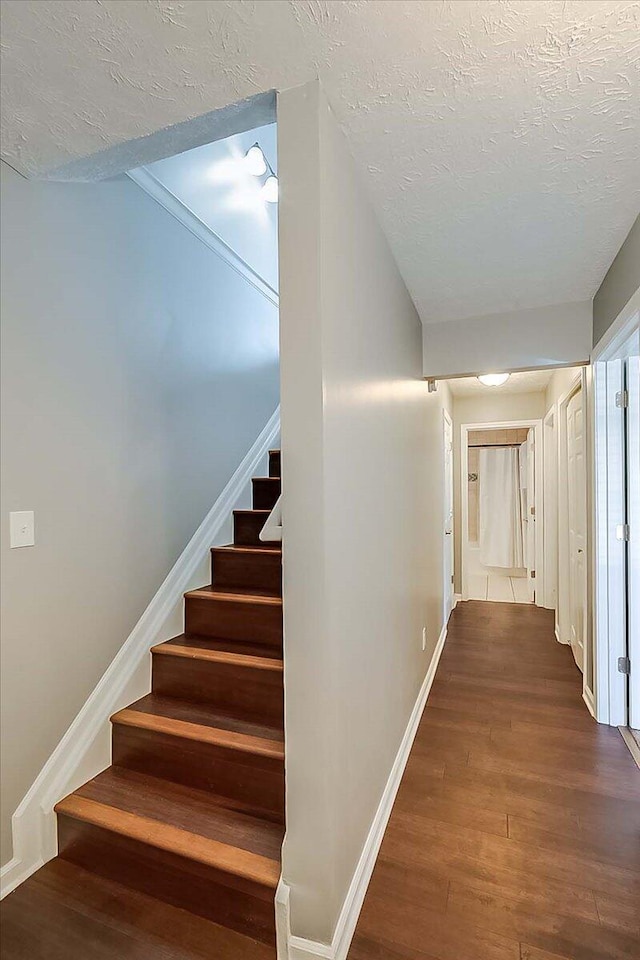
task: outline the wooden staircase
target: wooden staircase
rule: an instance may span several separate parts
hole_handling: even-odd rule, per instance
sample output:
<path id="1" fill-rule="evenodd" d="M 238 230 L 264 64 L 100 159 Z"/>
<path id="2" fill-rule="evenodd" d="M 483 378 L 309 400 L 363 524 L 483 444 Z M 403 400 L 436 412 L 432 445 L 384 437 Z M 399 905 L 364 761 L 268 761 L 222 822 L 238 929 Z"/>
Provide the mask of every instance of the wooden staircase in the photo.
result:
<path id="1" fill-rule="evenodd" d="M 284 829 L 284 760 L 281 545 L 260 543 L 259 533 L 280 492 L 280 452 L 270 451 L 269 477 L 253 479 L 253 509 L 234 512 L 234 544 L 212 549 L 212 585 L 185 594 L 185 633 L 152 649 L 152 692 L 112 717 L 112 766 L 57 804 L 60 859 L 76 867 L 269 944 L 275 944 L 274 896 L 280 872 L 280 855 Z"/>

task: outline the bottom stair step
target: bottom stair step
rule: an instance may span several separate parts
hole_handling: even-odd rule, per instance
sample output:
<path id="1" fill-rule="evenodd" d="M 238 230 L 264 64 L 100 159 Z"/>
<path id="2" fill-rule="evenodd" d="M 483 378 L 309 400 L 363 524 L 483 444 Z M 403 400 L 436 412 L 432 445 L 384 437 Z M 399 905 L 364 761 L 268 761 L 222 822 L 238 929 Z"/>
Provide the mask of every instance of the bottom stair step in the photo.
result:
<path id="1" fill-rule="evenodd" d="M 4 900 L 1 905 L 3 958 L 7 960 L 128 960 L 227 960 L 276 960 L 273 948 L 206 919 L 86 870 L 57 857 L 40 869 Z"/>
<path id="2" fill-rule="evenodd" d="M 283 835 L 283 826 L 260 818 L 250 806 L 130 771 L 110 768 L 57 805 L 60 856 L 69 862 L 244 933 L 250 932 L 267 944 L 274 942 L 274 896 L 280 873 L 280 851 Z"/>

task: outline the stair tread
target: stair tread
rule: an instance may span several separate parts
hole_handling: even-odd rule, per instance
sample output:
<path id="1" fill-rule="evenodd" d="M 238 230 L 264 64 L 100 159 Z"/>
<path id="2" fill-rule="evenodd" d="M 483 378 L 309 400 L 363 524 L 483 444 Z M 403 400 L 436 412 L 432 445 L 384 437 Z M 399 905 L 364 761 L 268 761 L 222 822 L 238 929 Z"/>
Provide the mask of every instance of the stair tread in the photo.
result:
<path id="1" fill-rule="evenodd" d="M 277 652 L 268 646 L 240 641 L 181 635 L 151 648 L 153 653 L 172 656 L 178 656 L 269 670 L 283 671 L 283 662 L 281 656 L 273 655 Z"/>
<path id="2" fill-rule="evenodd" d="M 217 588 L 213 585 L 208 585 L 185 593 L 185 597 L 215 601 L 219 600 L 252 603 L 261 603 L 272 606 L 282 606 L 282 598 L 273 596 L 267 592 L 262 592 L 253 590 L 249 592 L 240 588 L 224 587 L 226 588 Z"/>
<path id="3" fill-rule="evenodd" d="M 270 540 L 264 541 L 262 540 L 258 543 L 225 543 L 224 545 L 216 547 L 211 547 L 211 552 L 215 553 L 219 551 L 222 553 L 255 554 L 262 557 L 282 553 L 282 543 L 274 540 Z"/>
<path id="4" fill-rule="evenodd" d="M 230 552 L 244 554 L 255 554 L 264 556 L 266 551 L 263 546 L 258 545 L 226 544 L 224 545 L 218 545 L 211 548 L 212 551 Z M 270 557 L 275 551 L 271 549 L 268 553 Z"/>
<path id="5" fill-rule="evenodd" d="M 284 760 L 284 735 L 282 729 L 219 712 L 204 705 L 154 694 L 150 694 L 112 716 L 112 721 L 118 723 L 236 749 L 241 751 Z"/>
<path id="6" fill-rule="evenodd" d="M 56 805 L 56 811 L 153 846 L 274 888 L 277 884 L 280 871 L 280 853 L 284 830 L 282 825 L 262 817 L 259 810 L 235 800 L 112 766 Z"/>

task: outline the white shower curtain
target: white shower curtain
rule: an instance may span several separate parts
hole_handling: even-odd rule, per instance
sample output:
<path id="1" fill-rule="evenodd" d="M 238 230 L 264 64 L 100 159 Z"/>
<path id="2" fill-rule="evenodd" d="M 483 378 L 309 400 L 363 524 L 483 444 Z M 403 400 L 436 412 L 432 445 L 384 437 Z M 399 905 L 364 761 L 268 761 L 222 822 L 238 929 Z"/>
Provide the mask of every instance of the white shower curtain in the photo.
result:
<path id="1" fill-rule="evenodd" d="M 522 528 L 522 515 L 518 447 L 501 447 L 497 448 L 481 448 L 479 458 L 479 532 L 480 562 L 486 566 L 504 568 L 522 568 L 524 563 L 524 552 Z"/>

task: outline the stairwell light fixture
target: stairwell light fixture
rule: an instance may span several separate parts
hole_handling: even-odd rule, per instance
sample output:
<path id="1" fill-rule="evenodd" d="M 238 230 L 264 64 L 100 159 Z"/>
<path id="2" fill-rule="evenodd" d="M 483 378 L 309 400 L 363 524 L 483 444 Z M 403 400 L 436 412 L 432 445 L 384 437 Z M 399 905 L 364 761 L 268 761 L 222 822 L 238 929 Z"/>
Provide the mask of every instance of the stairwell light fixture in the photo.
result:
<path id="1" fill-rule="evenodd" d="M 263 199 L 267 202 L 272 203 L 276 203 L 278 200 L 278 180 L 274 173 L 272 172 L 263 185 L 261 191 Z"/>
<path id="2" fill-rule="evenodd" d="M 249 173 L 257 177 L 263 176 L 267 171 L 267 161 L 261 148 L 257 142 L 247 150 L 244 159 L 245 167 Z"/>
<path id="3" fill-rule="evenodd" d="M 484 386 L 499 386 L 504 384 L 509 379 L 510 375 L 509 373 L 492 373 L 478 376 L 477 378 Z"/>
<path id="4" fill-rule="evenodd" d="M 245 169 L 251 174 L 257 177 L 262 177 L 268 173 L 268 175 L 261 188 L 260 193 L 264 201 L 270 203 L 277 203 L 278 199 L 278 179 L 258 142 L 255 142 L 247 151 L 244 158 Z"/>

